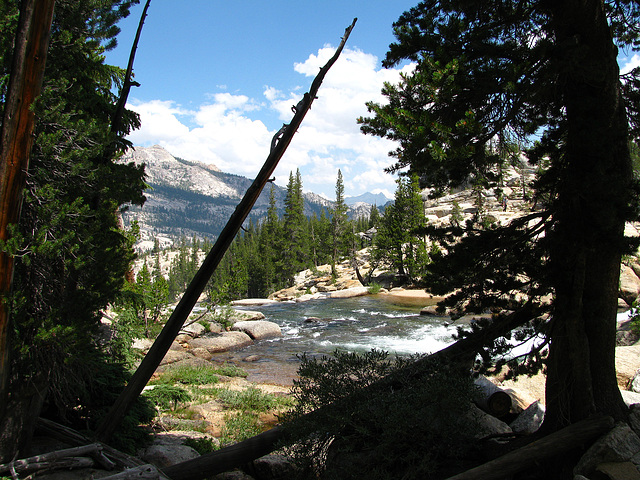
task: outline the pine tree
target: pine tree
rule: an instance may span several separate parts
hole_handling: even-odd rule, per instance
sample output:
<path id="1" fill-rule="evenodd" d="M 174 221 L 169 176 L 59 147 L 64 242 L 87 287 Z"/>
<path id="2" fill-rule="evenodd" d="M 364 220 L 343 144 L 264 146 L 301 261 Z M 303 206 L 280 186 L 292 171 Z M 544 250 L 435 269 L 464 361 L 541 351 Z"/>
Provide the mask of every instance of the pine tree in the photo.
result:
<path id="1" fill-rule="evenodd" d="M 291 172 L 287 189 L 287 193 L 285 199 L 285 206 L 284 221 L 282 234 L 282 274 L 289 284 L 296 273 L 306 268 L 309 261 L 309 246 L 308 235 L 305 229 L 304 205 L 303 201 L 301 176 L 298 169 L 295 178 Z"/>
<path id="2" fill-rule="evenodd" d="M 349 250 L 351 242 L 349 241 L 351 237 L 350 227 L 347 215 L 348 207 L 344 200 L 344 189 L 343 178 L 340 168 L 338 171 L 335 190 L 336 198 L 331 214 L 331 234 L 333 246 L 332 255 L 332 275 L 336 276 L 336 265 L 341 257 L 347 254 Z"/>
<path id="3" fill-rule="evenodd" d="M 97 331 L 102 310 L 119 296 L 132 261 L 134 237 L 119 229 L 115 211 L 127 203 L 142 204 L 145 187 L 142 168 L 115 161 L 126 143 L 122 138 L 138 125 L 137 115 L 126 111 L 121 132 L 112 132 L 110 124 L 116 101 L 114 94 L 123 77 L 123 70 L 104 64 L 103 50 L 115 41 L 117 21 L 128 14 L 131 1 L 107 1 L 89 0 L 81 2 L 56 1 L 50 46 L 47 58 L 43 91 L 34 107 L 36 117 L 35 136 L 20 223 L 10 245 L 2 246 L 11 254 L 17 254 L 11 314 L 14 322 L 12 373 L 13 397 L 28 404 L 34 385 L 41 392 L 48 391 L 48 402 L 70 420 L 92 425 L 99 402 L 108 402 L 114 386 L 98 383 L 108 361 L 96 347 L 93 337 Z M 14 405 L 1 421 L 0 458 L 6 454 L 5 448 L 21 448 L 18 441 L 8 439 L 22 430 L 19 405 Z M 0 88 L 4 88 L 10 65 L 10 55 L 0 55 Z M 0 45 L 11 44 L 15 23 L 0 29 Z M 15 2 L 2 2 L 3 22 L 15 19 Z M 37 405 L 34 411 L 23 412 L 30 418 L 38 418 Z"/>
<path id="4" fill-rule="evenodd" d="M 389 262 L 396 270 L 399 277 L 406 277 L 409 281 L 413 281 L 424 273 L 428 259 L 423 233 L 426 222 L 417 176 L 413 175 L 410 179 L 401 177 L 397 181 L 397 186 L 394 203 L 386 207 L 384 215 L 381 220 L 375 240 L 373 254 L 376 259 Z"/>
<path id="5" fill-rule="evenodd" d="M 548 338 L 545 429 L 557 429 L 600 412 L 624 421 L 627 412 L 616 383 L 615 358 L 617 296 L 621 257 L 630 243 L 624 238 L 624 223 L 635 218 L 636 196 L 628 143 L 640 137 L 637 105 L 640 69 L 629 74 L 622 86 L 617 61 L 618 47 L 636 48 L 638 37 L 637 25 L 640 13 L 635 2 L 583 1 L 490 1 L 485 2 L 445 1 L 424 2 L 402 15 L 393 27 L 398 42 L 392 44 L 383 64 L 389 67 L 407 58 L 417 62 L 415 70 L 396 85 L 385 84 L 383 92 L 388 101 L 383 104 L 367 104 L 374 117 L 361 120 L 363 132 L 399 141 L 392 170 L 418 174 L 423 186 L 433 187 L 436 194 L 465 184 L 471 178 L 482 178 L 496 186 L 500 157 L 489 143 L 495 139 L 519 138 L 533 142 L 525 153 L 532 164 L 550 163 L 535 185 L 540 209 L 526 219 L 501 228 L 479 229 L 472 226 L 463 232 L 436 232 L 448 253 L 432 266 L 431 287 L 436 293 L 456 291 L 448 303 L 469 311 L 500 309 L 515 311 L 522 320 L 517 327 L 527 326 Z M 535 348 L 526 359 L 531 370 L 540 367 L 547 351 Z M 553 322 L 539 321 L 543 313 L 551 313 Z M 512 362 L 512 369 L 522 369 L 524 362 Z M 495 351 L 483 353 L 484 358 L 495 358 Z M 513 298 L 514 291 L 521 292 L 520 303 Z M 515 326 L 505 324 L 504 336 Z"/>

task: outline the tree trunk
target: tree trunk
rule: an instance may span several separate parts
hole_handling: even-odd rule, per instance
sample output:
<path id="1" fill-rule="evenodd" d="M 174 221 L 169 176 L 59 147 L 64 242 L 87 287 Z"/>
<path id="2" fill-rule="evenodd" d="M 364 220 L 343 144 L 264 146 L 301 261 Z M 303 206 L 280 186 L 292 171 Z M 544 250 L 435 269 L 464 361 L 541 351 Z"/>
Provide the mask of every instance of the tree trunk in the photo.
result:
<path id="1" fill-rule="evenodd" d="M 29 163 L 29 158 L 33 141 L 33 130 L 35 117 L 31 107 L 42 86 L 55 0 L 24 0 L 21 6 L 19 23 L 14 42 L 14 55 L 9 84 L 6 97 L 0 142 L 0 240 L 5 241 L 9 238 L 8 225 L 17 223 L 19 219 L 22 195 Z M 10 358 L 8 306 L 0 299 L 0 423 L 6 431 L 9 398 Z M 10 293 L 13 274 L 13 258 L 5 252 L 0 252 L 0 298 L 3 299 Z M 16 449 L 15 436 L 12 440 L 4 437 L 0 451 L 0 461 Z M 39 412 L 31 412 L 27 415 L 36 416 Z M 14 391 L 13 406 L 17 405 Z M 12 432 L 16 436 L 21 432 Z"/>
<path id="2" fill-rule="evenodd" d="M 559 195 L 554 214 L 556 226 L 549 236 L 555 248 L 551 251 L 552 279 L 556 290 L 547 377 L 545 429 L 554 430 L 587 417 L 594 412 L 609 414 L 617 420 L 626 419 L 626 410 L 617 386 L 615 372 L 615 341 L 617 296 L 625 219 L 624 215 L 630 203 L 632 172 L 629 152 L 626 113 L 621 101 L 616 48 L 613 43 L 602 2 L 595 0 L 581 1 L 552 2 L 551 12 L 558 50 L 559 85 L 566 109 L 568 132 L 566 140 L 565 167 L 560 178 Z"/>

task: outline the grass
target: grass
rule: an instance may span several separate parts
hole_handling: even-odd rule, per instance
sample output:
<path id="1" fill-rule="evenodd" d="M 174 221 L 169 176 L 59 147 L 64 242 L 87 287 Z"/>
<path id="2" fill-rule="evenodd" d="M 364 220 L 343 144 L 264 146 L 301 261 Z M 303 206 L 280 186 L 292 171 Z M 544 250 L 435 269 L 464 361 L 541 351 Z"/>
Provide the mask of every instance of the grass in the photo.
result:
<path id="1" fill-rule="evenodd" d="M 224 403 L 225 407 L 231 409 L 246 412 L 265 412 L 273 410 L 278 410 L 287 407 L 291 405 L 291 400 L 287 398 L 279 397 L 275 395 L 263 392 L 258 388 L 253 386 L 241 391 L 236 391 L 225 389 L 220 389 L 217 398 Z"/>
<path id="2" fill-rule="evenodd" d="M 228 412 L 224 416 L 224 425 L 220 439 L 221 445 L 236 443 L 261 433 L 265 428 L 259 417 L 261 413 L 286 410 L 293 405 L 293 399 L 264 392 L 256 386 L 250 386 L 242 390 L 232 390 L 218 386 L 219 376 L 234 377 L 247 377 L 246 371 L 231 364 L 212 365 L 176 366 L 168 369 L 151 382 L 156 387 L 144 393 L 163 411 L 169 412 L 172 417 L 180 419 L 171 429 L 180 429 L 204 432 L 207 422 L 194 423 L 191 418 L 194 413 L 188 406 L 197 403 L 202 403 L 212 400 L 219 401 Z M 208 438 L 198 440 L 191 440 L 193 448 L 202 453 L 206 453 L 219 448 Z"/>
<path id="3" fill-rule="evenodd" d="M 259 421 L 257 414 L 248 412 L 240 412 L 239 414 L 233 415 L 225 415 L 225 424 L 222 430 L 222 434 L 220 438 L 221 445 L 228 445 L 240 442 L 257 435 L 262 432 L 262 427 Z"/>
<path id="4" fill-rule="evenodd" d="M 188 385 L 197 385 L 214 384 L 219 382 L 219 376 L 238 377 L 246 377 L 247 373 L 242 369 L 233 365 L 227 364 L 220 366 L 210 365 L 188 366 L 178 366 L 169 368 L 156 379 L 152 380 L 149 384 L 174 384 L 178 383 Z"/>

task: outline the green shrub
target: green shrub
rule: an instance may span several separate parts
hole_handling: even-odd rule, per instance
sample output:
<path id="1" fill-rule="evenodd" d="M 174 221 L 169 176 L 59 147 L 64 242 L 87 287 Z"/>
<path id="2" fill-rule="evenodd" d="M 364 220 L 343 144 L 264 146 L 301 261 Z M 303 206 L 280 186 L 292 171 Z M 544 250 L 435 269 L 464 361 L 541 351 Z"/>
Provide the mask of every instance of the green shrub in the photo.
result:
<path id="1" fill-rule="evenodd" d="M 190 394 L 185 390 L 183 388 L 172 385 L 162 384 L 154 385 L 154 388 L 143 392 L 143 395 L 156 404 L 160 408 L 163 410 L 176 410 L 179 404 L 189 402 L 192 398 Z"/>
<path id="2" fill-rule="evenodd" d="M 257 414 L 246 412 L 240 412 L 239 414 L 231 415 L 225 415 L 224 420 L 224 425 L 220 439 L 221 445 L 228 445 L 237 443 L 260 434 L 262 430 Z"/>
<path id="3" fill-rule="evenodd" d="M 201 438 L 189 438 L 185 441 L 185 445 L 192 447 L 195 450 L 201 455 L 203 455 L 218 450 L 219 448 L 211 438 L 203 437 Z"/>
<path id="4" fill-rule="evenodd" d="M 249 412 L 264 412 L 281 408 L 281 407 L 290 405 L 290 401 L 280 398 L 274 395 L 262 392 L 258 387 L 250 387 L 240 391 L 236 391 L 225 389 L 220 389 L 217 398 L 224 403 L 227 408 Z"/>
<path id="5" fill-rule="evenodd" d="M 374 295 L 379 293 L 381 289 L 382 288 L 380 284 L 374 283 L 372 283 L 368 288 L 368 293 Z"/>
<path id="6" fill-rule="evenodd" d="M 433 365 L 427 370 L 417 370 L 412 358 L 389 358 L 387 352 L 373 351 L 363 354 L 335 352 L 333 357 L 311 358 L 303 356 L 298 379 L 294 383 L 293 393 L 297 402 L 294 408 L 284 416 L 285 426 L 290 434 L 290 442 L 287 450 L 308 478 L 322 474 L 322 478 L 360 479 L 364 470 L 370 480 L 391 478 L 416 479 L 431 478 L 440 466 L 455 462 L 471 444 L 470 420 L 466 416 L 472 394 L 472 381 L 455 374 L 443 365 Z M 334 406 L 307 416 L 303 414 L 334 402 Z M 384 376 L 392 376 L 393 382 L 385 380 L 383 388 L 378 382 Z"/>

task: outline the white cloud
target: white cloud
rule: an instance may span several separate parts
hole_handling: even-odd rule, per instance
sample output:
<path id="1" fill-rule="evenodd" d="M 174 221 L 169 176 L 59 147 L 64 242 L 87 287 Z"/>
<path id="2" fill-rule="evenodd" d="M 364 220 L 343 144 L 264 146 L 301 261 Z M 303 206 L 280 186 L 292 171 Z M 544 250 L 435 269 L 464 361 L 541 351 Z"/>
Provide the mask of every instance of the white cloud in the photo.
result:
<path id="1" fill-rule="evenodd" d="M 627 56 L 625 63 L 621 66 L 621 74 L 625 74 L 628 73 L 635 68 L 640 66 L 640 55 L 636 52 L 632 57 L 628 58 Z"/>
<path id="2" fill-rule="evenodd" d="M 361 134 L 356 119 L 360 116 L 368 116 L 365 101 L 384 102 L 380 92 L 384 81 L 397 82 L 400 70 L 409 71 L 412 67 L 407 65 L 401 69 L 379 69 L 377 57 L 355 49 L 346 48 L 326 76 L 318 95 L 275 173 L 278 184 L 285 186 L 290 172 L 300 168 L 305 189 L 333 198 L 335 193 L 335 184 L 338 169 L 342 169 L 346 194 L 355 195 L 375 189 L 388 195 L 395 190 L 394 178 L 383 171 L 392 162 L 386 154 L 395 147 L 390 141 Z M 294 116 L 291 107 L 299 101 L 306 88 L 298 87 L 284 93 L 273 86 L 264 86 L 262 100 L 225 92 L 211 95 L 210 102 L 191 110 L 184 110 L 170 101 L 135 102 L 128 106 L 141 114 L 142 128 L 129 137 L 135 145 L 160 144 L 173 154 L 186 159 L 214 163 L 224 171 L 254 177 L 268 155 L 274 131 L 269 131 L 262 119 L 266 109 L 275 112 L 285 124 Z M 333 47 L 326 46 L 293 67 L 294 71 L 310 78 L 314 77 L 335 51 Z"/>

